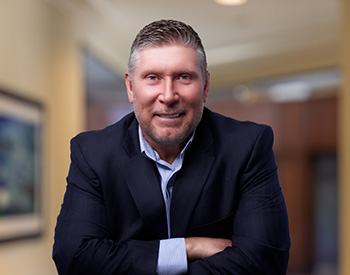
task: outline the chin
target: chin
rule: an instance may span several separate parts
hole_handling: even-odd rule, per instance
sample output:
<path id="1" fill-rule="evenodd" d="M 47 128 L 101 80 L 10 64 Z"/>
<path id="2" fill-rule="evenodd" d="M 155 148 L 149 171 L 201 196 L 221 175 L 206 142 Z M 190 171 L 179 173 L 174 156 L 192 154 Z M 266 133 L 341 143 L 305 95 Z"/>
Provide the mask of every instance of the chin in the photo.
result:
<path id="1" fill-rule="evenodd" d="M 157 143 L 167 145 L 180 145 L 184 142 L 185 142 L 192 132 L 192 131 L 190 132 L 186 131 L 186 132 L 174 134 L 172 135 L 159 135 L 153 136 L 153 138 Z"/>

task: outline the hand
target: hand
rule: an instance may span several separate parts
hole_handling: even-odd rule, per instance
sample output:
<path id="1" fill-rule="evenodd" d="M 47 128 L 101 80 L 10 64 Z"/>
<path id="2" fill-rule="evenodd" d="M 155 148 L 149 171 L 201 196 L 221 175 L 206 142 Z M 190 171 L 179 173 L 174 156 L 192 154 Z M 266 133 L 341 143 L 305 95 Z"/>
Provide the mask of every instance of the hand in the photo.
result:
<path id="1" fill-rule="evenodd" d="M 199 259 L 203 259 L 211 256 L 217 253 L 222 251 L 227 247 L 231 247 L 232 245 L 232 241 L 228 239 L 213 238 L 199 237 L 188 237 L 190 238 L 185 238 L 187 257 L 189 261 L 193 261 Z"/>

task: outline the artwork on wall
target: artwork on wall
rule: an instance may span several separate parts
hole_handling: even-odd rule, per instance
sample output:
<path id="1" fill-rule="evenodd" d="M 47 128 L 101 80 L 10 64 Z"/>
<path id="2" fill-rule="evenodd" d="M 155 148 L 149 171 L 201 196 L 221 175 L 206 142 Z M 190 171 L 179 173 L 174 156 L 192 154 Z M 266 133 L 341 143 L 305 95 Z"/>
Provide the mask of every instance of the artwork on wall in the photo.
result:
<path id="1" fill-rule="evenodd" d="M 43 123 L 43 111 L 40 104 L 0 91 L 0 241 L 10 240 L 14 239 L 40 235 L 42 228 L 41 198 L 42 172 L 42 145 Z"/>

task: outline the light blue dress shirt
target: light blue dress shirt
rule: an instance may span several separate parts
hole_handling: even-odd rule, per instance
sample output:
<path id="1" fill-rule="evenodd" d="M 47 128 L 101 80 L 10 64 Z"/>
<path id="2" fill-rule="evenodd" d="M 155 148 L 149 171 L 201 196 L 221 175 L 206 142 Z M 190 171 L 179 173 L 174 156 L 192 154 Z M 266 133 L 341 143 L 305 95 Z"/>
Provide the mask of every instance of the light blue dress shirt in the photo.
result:
<path id="1" fill-rule="evenodd" d="M 170 238 L 171 234 L 170 229 L 170 209 L 173 187 L 177 172 L 181 169 L 184 158 L 185 152 L 190 145 L 194 136 L 194 132 L 184 148 L 176 158 L 172 164 L 169 163 L 161 159 L 159 155 L 150 145 L 145 138 L 139 125 L 139 139 L 141 151 L 144 156 L 149 158 L 155 162 L 161 179 L 161 189 L 162 191 L 166 209 L 168 232 L 168 239 L 160 240 L 159 254 L 158 258 L 157 271 L 159 275 L 170 275 L 183 274 L 187 273 L 187 258 L 184 238 Z"/>

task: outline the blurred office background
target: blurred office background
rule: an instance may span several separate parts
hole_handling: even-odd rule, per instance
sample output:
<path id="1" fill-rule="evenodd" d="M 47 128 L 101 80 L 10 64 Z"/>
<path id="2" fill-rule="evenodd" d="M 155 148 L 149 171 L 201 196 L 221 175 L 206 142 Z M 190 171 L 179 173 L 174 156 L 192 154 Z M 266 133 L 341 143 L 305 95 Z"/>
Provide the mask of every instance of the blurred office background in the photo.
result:
<path id="1" fill-rule="evenodd" d="M 285 195 L 289 214 L 292 245 L 288 274 L 350 275 L 350 199 L 350 90 L 350 4 L 348 0 L 249 0 L 241 6 L 222 6 L 211 0 L 164 1 L 160 0 L 26 0 L 0 0 L 0 90 L 40 104 L 45 112 L 42 143 L 42 179 L 40 197 L 40 207 L 43 223 L 41 234 L 35 237 L 0 242 L 0 274 L 19 275 L 57 274 L 51 256 L 55 223 L 64 194 L 69 163 L 69 140 L 80 131 L 101 128 L 116 121 L 133 109 L 127 100 L 123 79 L 130 45 L 138 30 L 151 21 L 163 18 L 180 19 L 192 25 L 199 33 L 207 50 L 209 69 L 211 73 L 211 92 L 207 106 L 213 110 L 241 120 L 250 120 L 271 125 L 275 134 L 274 148 L 279 168 L 280 181 Z"/>

